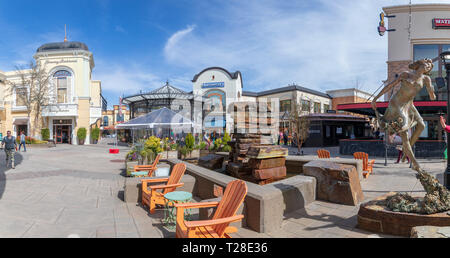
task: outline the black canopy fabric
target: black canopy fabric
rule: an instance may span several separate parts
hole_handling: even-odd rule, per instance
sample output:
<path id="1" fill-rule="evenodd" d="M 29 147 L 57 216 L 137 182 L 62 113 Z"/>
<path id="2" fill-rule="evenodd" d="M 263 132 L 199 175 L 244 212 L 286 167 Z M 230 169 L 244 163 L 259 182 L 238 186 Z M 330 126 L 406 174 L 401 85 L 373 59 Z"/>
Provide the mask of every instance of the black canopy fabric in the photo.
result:
<path id="1" fill-rule="evenodd" d="M 160 127 L 182 127 L 193 126 L 193 122 L 180 114 L 173 111 L 165 107 L 154 111 L 147 114 L 128 121 L 128 122 L 116 125 L 116 129 L 140 129 Z"/>

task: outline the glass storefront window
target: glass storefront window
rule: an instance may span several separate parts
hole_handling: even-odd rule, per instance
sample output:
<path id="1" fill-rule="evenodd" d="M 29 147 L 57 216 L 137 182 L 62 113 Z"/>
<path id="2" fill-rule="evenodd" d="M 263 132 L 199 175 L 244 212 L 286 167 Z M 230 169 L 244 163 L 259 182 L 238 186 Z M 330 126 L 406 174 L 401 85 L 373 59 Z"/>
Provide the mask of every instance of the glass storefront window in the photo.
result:
<path id="1" fill-rule="evenodd" d="M 427 58 L 434 59 L 439 56 L 442 45 L 430 44 L 424 45 L 420 44 L 418 45 L 414 45 L 414 61 Z M 436 85 L 435 78 L 441 76 L 440 71 L 443 71 L 439 67 L 440 60 L 438 58 L 434 63 L 433 62 L 434 66 L 430 76 L 432 80 L 438 100 L 442 98 L 441 94 L 439 94 L 439 90 Z M 425 86 L 416 97 L 415 100 L 420 101 L 425 101 L 430 100 L 429 95 Z"/>

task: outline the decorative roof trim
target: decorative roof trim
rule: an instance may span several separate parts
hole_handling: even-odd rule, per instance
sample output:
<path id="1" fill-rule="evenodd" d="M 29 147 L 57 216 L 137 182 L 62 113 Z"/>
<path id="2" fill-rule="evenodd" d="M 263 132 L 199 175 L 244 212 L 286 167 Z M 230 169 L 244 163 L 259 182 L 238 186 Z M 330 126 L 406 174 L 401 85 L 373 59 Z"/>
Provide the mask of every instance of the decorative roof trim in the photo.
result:
<path id="1" fill-rule="evenodd" d="M 195 83 L 198 79 L 200 75 L 207 71 L 216 69 L 224 72 L 232 79 L 238 79 L 238 77 L 240 77 L 241 85 L 242 89 L 243 87 L 242 75 L 240 71 L 237 71 L 232 74 L 227 70 L 221 67 L 210 67 L 203 70 L 199 73 L 195 75 L 192 81 L 193 82 Z"/>
<path id="2" fill-rule="evenodd" d="M 433 4 L 415 4 L 411 5 L 411 10 L 413 12 L 434 11 L 450 11 L 450 4 L 439 4 L 435 3 Z M 390 6 L 384 7 L 382 8 L 385 13 L 389 15 L 391 14 L 398 13 L 408 13 L 410 10 L 410 6 L 408 5 L 398 5 L 394 6 Z"/>

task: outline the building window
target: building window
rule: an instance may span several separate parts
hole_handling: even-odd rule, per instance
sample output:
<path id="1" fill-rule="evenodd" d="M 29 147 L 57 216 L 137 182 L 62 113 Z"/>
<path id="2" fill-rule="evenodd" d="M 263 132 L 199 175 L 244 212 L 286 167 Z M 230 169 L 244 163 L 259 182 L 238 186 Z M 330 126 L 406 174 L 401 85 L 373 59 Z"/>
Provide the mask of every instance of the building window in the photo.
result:
<path id="1" fill-rule="evenodd" d="M 320 106 L 321 108 L 321 103 L 319 102 L 315 102 L 314 105 L 314 113 L 321 113 L 321 109 Z"/>
<path id="2" fill-rule="evenodd" d="M 24 88 L 16 88 L 15 91 L 15 105 L 19 107 L 22 106 L 26 106 L 27 102 L 27 88 L 23 87 Z"/>
<path id="3" fill-rule="evenodd" d="M 434 59 L 439 56 L 442 52 L 450 50 L 450 45 L 432 44 L 417 44 L 413 46 L 414 56 L 414 61 L 420 60 L 425 58 Z M 433 63 L 434 65 L 430 76 L 432 80 L 438 100 L 446 100 L 447 97 L 445 93 L 446 89 L 438 89 L 435 81 L 436 77 L 446 77 L 445 69 L 440 58 L 436 58 L 438 59 Z M 424 87 L 415 98 L 415 100 L 430 100 L 426 87 Z"/>
<path id="4" fill-rule="evenodd" d="M 103 126 L 108 126 L 108 116 L 104 116 L 103 119 Z"/>
<path id="5" fill-rule="evenodd" d="M 308 100 L 301 100 L 301 103 L 302 111 L 305 111 L 310 112 L 311 110 L 310 105 L 310 101 Z"/>
<path id="6" fill-rule="evenodd" d="M 323 107 L 324 107 L 323 110 L 324 113 L 328 112 L 328 111 L 330 107 L 328 104 L 324 104 Z"/>
<path id="7" fill-rule="evenodd" d="M 291 100 L 284 100 L 280 101 L 280 112 L 286 112 L 286 111 L 290 112 L 291 110 Z"/>
<path id="8" fill-rule="evenodd" d="M 72 76 L 70 72 L 64 70 L 60 70 L 60 71 L 55 72 L 53 76 L 56 84 L 56 91 L 57 103 L 68 103 L 69 101 L 69 91 L 71 84 L 71 78 Z"/>

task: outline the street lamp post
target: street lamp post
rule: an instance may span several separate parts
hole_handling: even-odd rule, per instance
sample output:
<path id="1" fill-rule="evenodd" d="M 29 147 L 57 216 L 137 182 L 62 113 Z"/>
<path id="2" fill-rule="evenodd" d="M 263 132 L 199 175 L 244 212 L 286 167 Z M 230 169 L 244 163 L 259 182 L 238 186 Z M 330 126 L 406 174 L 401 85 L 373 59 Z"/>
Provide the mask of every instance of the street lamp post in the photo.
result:
<path id="1" fill-rule="evenodd" d="M 450 51 L 446 51 L 441 53 L 440 57 L 445 67 L 446 71 L 447 92 L 447 121 L 450 121 Z M 450 189 L 450 157 L 447 157 L 447 167 L 444 173 L 444 186 L 448 189 Z M 450 136 L 449 138 L 447 134 L 447 149 L 450 145 Z"/>

